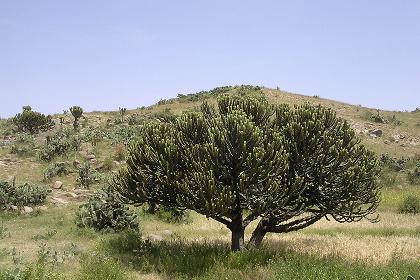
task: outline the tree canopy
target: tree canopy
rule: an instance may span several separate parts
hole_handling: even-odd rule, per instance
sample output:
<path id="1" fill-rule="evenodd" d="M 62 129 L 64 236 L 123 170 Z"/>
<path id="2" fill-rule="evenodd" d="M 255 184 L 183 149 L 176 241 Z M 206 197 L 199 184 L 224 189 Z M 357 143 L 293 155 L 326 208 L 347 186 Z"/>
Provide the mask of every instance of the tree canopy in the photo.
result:
<path id="1" fill-rule="evenodd" d="M 362 146 L 347 122 L 337 117 L 333 111 L 320 106 L 314 107 L 308 104 L 292 107 L 286 105 L 272 106 L 261 96 L 250 96 L 224 95 L 218 98 L 216 106 L 204 102 L 199 112 L 184 113 L 171 123 L 149 123 L 143 127 L 138 140 L 129 148 L 126 168 L 121 170 L 116 180 L 117 191 L 131 203 L 146 202 L 193 210 L 226 225 L 232 232 L 232 250 L 240 250 L 245 247 L 244 230 L 253 220 L 258 223 L 247 246 L 259 246 L 267 232 L 283 233 L 302 229 L 325 217 L 341 222 L 357 221 L 374 213 L 379 202 L 379 188 L 376 182 L 379 170 L 374 154 Z"/>

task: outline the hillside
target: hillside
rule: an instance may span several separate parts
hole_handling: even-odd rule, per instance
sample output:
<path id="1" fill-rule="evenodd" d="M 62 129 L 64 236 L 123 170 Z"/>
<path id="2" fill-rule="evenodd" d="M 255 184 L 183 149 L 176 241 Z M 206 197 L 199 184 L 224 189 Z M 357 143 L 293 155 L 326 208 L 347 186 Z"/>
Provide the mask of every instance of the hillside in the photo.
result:
<path id="1" fill-rule="evenodd" d="M 349 122 L 365 146 L 376 153 L 384 168 L 380 179 L 383 189 L 379 211 L 384 220 L 377 224 L 363 223 L 348 225 L 338 225 L 326 220 L 299 233 L 282 236 L 272 236 L 270 240 L 276 246 L 301 254 L 335 255 L 347 261 L 365 261 L 370 264 L 383 265 L 393 260 L 395 254 L 401 254 L 404 261 L 420 260 L 420 219 L 416 216 L 398 214 L 398 208 L 408 195 L 420 196 L 420 184 L 417 178 L 411 180 L 411 175 L 420 161 L 420 109 L 413 112 L 396 112 L 379 110 L 352 105 L 315 96 L 306 96 L 263 87 L 245 86 L 228 86 L 192 94 L 181 94 L 176 98 L 161 101 L 149 107 L 103 112 L 84 112 L 80 124 L 80 129 L 77 133 L 73 132 L 73 117 L 69 112 L 57 113 L 51 117 L 55 124 L 53 129 L 34 135 L 16 132 L 11 120 L 0 120 L 0 181 L 14 181 L 18 184 L 29 183 L 48 187 L 49 191 L 46 205 L 34 208 L 33 213 L 19 214 L 12 211 L 0 213 L 0 273 L 2 265 L 9 267 L 14 261 L 12 251 L 17 249 L 20 258 L 30 261 L 34 259 L 39 249 L 39 239 L 61 252 L 68 251 L 69 244 L 75 244 L 82 254 L 94 251 L 116 238 L 120 242 L 119 236 L 98 234 L 92 231 L 82 231 L 74 226 L 74 213 L 80 203 L 84 202 L 106 183 L 123 164 L 127 146 L 136 136 L 142 124 L 149 121 L 169 121 L 183 112 L 197 110 L 204 101 L 214 103 L 219 94 L 250 94 L 264 97 L 272 104 L 286 104 L 295 105 L 309 103 L 315 106 L 320 105 L 333 109 L 339 116 Z M 205 240 L 225 241 L 229 238 L 227 229 L 193 212 L 192 223 L 179 226 L 148 216 L 141 216 L 141 228 L 143 235 L 157 241 L 172 240 L 203 241 L 194 234 L 198 231 Z M 130 264 L 122 267 L 135 279 L 166 279 L 173 271 L 162 276 L 159 269 L 139 268 Z M 86 162 L 94 178 L 89 189 L 79 186 L 80 166 Z M 72 277 L 80 267 L 80 260 L 75 256 L 65 262 L 59 270 Z M 261 279 L 272 272 L 264 263 L 261 274 L 257 271 L 254 276 Z M 126 255 L 113 252 L 124 264 Z M 180 271 L 174 271 L 188 278 L 193 276 Z M 4 229 L 11 234 L 2 239 Z M 130 252 L 129 262 L 136 260 Z M 384 242 L 388 245 L 381 248 Z"/>

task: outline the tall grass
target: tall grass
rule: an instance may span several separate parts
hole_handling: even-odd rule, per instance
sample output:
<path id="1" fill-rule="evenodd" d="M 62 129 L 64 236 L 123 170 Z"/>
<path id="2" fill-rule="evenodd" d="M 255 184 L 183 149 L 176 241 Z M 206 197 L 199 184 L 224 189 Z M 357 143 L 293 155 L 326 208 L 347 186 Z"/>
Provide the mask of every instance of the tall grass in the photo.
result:
<path id="1" fill-rule="evenodd" d="M 257 250 L 247 250 L 242 252 L 232 253 L 226 243 L 209 242 L 201 241 L 190 242 L 179 239 L 157 243 L 141 240 L 141 238 L 132 233 L 125 233 L 119 235 L 115 235 L 101 242 L 100 251 L 108 253 L 123 264 L 141 273 L 158 273 L 170 279 L 284 279 L 394 279 L 404 279 L 409 275 L 420 275 L 420 262 L 414 263 L 394 259 L 385 266 L 368 265 L 361 262 L 348 262 L 336 256 L 321 257 L 283 250 L 272 250 L 268 246 Z"/>

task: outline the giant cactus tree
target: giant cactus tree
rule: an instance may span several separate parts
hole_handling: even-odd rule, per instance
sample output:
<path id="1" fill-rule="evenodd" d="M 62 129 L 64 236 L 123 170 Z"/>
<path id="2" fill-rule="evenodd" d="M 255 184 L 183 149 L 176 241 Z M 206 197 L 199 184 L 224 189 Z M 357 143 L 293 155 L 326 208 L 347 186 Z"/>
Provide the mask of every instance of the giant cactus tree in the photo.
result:
<path id="1" fill-rule="evenodd" d="M 258 223 L 248 243 L 248 246 L 259 246 L 267 232 L 283 233 L 302 229 L 325 217 L 341 222 L 357 221 L 374 213 L 378 203 L 378 187 L 375 182 L 379 170 L 374 155 L 361 145 L 347 122 L 337 117 L 333 111 L 320 107 L 313 107 L 308 104 L 292 108 L 283 104 L 277 107 L 269 105 L 262 97 L 238 96 L 223 96 L 218 99 L 217 108 L 204 103 L 199 113 L 184 113 L 173 123 L 150 123 L 144 126 L 140 138 L 130 147 L 126 168 L 122 170 L 116 180 L 117 190 L 131 203 L 147 202 L 193 210 L 225 225 L 232 233 L 231 250 L 240 250 L 245 247 L 244 236 L 245 228 L 253 221 Z"/>
<path id="2" fill-rule="evenodd" d="M 81 107 L 77 106 L 73 106 L 69 109 L 74 118 L 74 120 L 73 124 L 74 130 L 77 130 L 79 126 L 79 119 L 82 117 L 83 113 L 83 109 Z"/>

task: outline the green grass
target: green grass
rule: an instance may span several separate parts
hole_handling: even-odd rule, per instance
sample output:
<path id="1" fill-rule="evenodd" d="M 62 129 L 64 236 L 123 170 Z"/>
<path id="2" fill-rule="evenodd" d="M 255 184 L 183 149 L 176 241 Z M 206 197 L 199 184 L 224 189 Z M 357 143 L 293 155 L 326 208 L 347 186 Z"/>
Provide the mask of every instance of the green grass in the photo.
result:
<path id="1" fill-rule="evenodd" d="M 213 242 L 191 242 L 180 239 L 162 242 L 155 244 L 141 240 L 138 236 L 131 233 L 124 233 L 119 235 L 115 235 L 101 242 L 100 251 L 109 254 L 121 262 L 128 268 L 143 273 L 155 272 L 164 275 L 170 279 L 301 279 L 402 279 L 411 274 L 416 275 L 420 273 L 420 263 L 399 261 L 395 259 L 385 265 L 368 265 L 361 262 L 349 262 L 334 256 L 320 257 L 297 253 L 292 251 L 280 250 L 273 251 L 268 246 L 257 250 L 250 250 L 234 253 L 229 250 L 228 244 Z"/>
<path id="2" fill-rule="evenodd" d="M 354 237 L 368 236 L 379 237 L 405 236 L 420 237 L 420 227 L 414 228 L 415 229 L 389 228 L 385 227 L 383 228 L 337 228 L 315 229 L 309 228 L 302 231 L 302 233 L 310 235 L 314 234 L 321 235 L 335 236 L 340 235 L 346 235 Z"/>
<path id="3" fill-rule="evenodd" d="M 408 195 L 412 195 L 420 198 L 420 186 L 411 186 L 407 187 L 403 188 L 405 189 L 389 188 L 384 188 L 382 191 L 381 196 L 381 200 L 378 211 L 383 211 L 398 212 L 398 210 L 400 206 Z"/>

